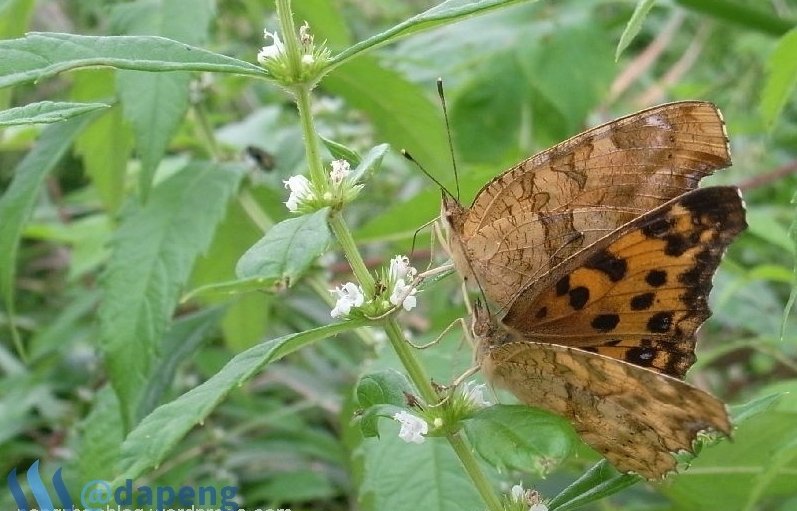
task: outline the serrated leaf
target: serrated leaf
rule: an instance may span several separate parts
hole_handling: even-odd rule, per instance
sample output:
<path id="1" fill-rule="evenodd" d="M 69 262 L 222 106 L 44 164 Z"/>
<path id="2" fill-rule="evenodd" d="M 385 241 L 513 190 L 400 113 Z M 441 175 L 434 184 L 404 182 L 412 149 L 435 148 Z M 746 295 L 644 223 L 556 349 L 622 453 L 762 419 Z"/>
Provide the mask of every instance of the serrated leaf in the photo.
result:
<path id="1" fill-rule="evenodd" d="M 69 446 L 76 451 L 86 454 L 74 457 L 68 468 L 74 475 L 74 481 L 90 481 L 100 479 L 106 480 L 115 476 L 113 467 L 118 458 L 121 443 L 124 437 L 118 400 L 110 385 L 105 385 L 96 392 L 92 398 L 90 410 L 74 429 L 80 433 L 74 437 L 75 444 Z"/>
<path id="2" fill-rule="evenodd" d="M 390 146 L 387 144 L 380 144 L 380 145 L 373 147 L 357 165 L 353 171 L 351 177 L 352 182 L 359 182 L 372 175 L 379 167 L 385 154 Z"/>
<path id="3" fill-rule="evenodd" d="M 586 504 L 602 499 L 642 481 L 639 476 L 619 473 L 605 459 L 600 461 L 570 485 L 563 490 L 548 503 L 549 511 L 566 511 L 578 508 Z"/>
<path id="4" fill-rule="evenodd" d="M 766 124 L 772 128 L 789 99 L 794 97 L 793 93 L 797 84 L 797 27 L 784 35 L 778 42 L 767 62 L 767 78 L 763 88 L 761 97 L 760 110 Z"/>
<path id="5" fill-rule="evenodd" d="M 0 199 L 0 271 L 0 296 L 7 309 L 12 329 L 14 329 L 13 317 L 14 313 L 14 283 L 16 271 L 16 258 L 24 225 L 29 219 L 36 199 L 46 175 L 59 161 L 70 147 L 74 139 L 87 125 L 93 119 L 93 115 L 85 115 L 71 120 L 49 126 L 42 133 L 34 147 L 16 167 L 13 180 Z M 17 349 L 22 351 L 22 346 L 18 344 Z"/>
<path id="6" fill-rule="evenodd" d="M 157 408 L 142 421 L 127 437 L 122 445 L 117 479 L 136 478 L 149 468 L 158 466 L 186 433 L 197 424 L 201 423 L 231 391 L 243 385 L 262 370 L 267 365 L 307 345 L 369 323 L 364 320 L 351 320 L 346 322 L 334 324 L 299 333 L 285 336 L 262 343 L 237 355 L 210 379 L 171 402 Z"/>
<path id="7" fill-rule="evenodd" d="M 44 79 L 69 70 L 85 67 L 106 66 L 115 68 L 148 71 L 202 71 L 239 74 L 264 78 L 269 77 L 264 69 L 246 62 L 162 37 L 152 36 L 87 36 L 71 34 L 32 32 L 22 38 L 0 41 L 0 52 L 4 57 L 0 62 L 0 87 L 6 87 L 31 81 Z"/>
<path id="8" fill-rule="evenodd" d="M 641 29 L 645 19 L 656 0 L 638 0 L 635 9 L 624 30 L 619 40 L 615 55 L 615 61 L 617 61 L 622 53 L 638 34 Z"/>
<path id="9" fill-rule="evenodd" d="M 141 159 L 141 171 L 139 175 L 139 187 L 142 197 L 146 200 L 157 166 L 164 154 L 169 142 L 182 122 L 189 105 L 189 88 L 191 77 L 189 73 L 147 73 L 125 70 L 120 70 L 117 75 L 117 86 L 127 120 L 132 124 L 138 153 Z M 184 0 L 177 2 L 158 0 L 148 0 L 116 5 L 111 13 L 120 31 L 128 35 L 149 35 L 162 36 L 192 44 L 200 44 L 206 40 L 207 28 L 214 10 L 213 3 L 206 0 Z"/>
<path id="10" fill-rule="evenodd" d="M 121 106 L 117 103 L 110 110 L 105 112 L 89 125 L 76 141 L 75 150 L 82 158 L 86 174 L 90 177 L 106 209 L 111 212 L 117 212 L 124 198 L 125 176 L 132 146 L 132 138 L 129 127 L 125 124 Z M 70 92 L 73 100 L 89 101 L 107 98 L 112 98 L 116 95 L 114 71 L 109 69 L 85 71 L 75 74 Z"/>
<path id="11" fill-rule="evenodd" d="M 498 8 L 505 7 L 519 3 L 525 0 L 447 0 L 383 32 L 354 45 L 332 58 L 329 69 L 336 67 L 350 60 L 361 53 L 395 41 L 402 37 L 461 19 L 479 14 L 483 14 Z"/>
<path id="12" fill-rule="evenodd" d="M 482 458 L 500 469 L 506 468 L 533 471 L 543 475 L 568 456 L 573 449 L 574 433 L 566 420 L 546 412 L 522 405 L 495 405 L 478 411 L 464 423 L 464 428 L 472 445 Z"/>
<path id="13" fill-rule="evenodd" d="M 241 167 L 203 162 L 192 163 L 162 183 L 154 190 L 150 201 L 128 213 L 118 230 L 113 243 L 112 256 L 103 278 L 104 299 L 99 311 L 100 325 L 100 342 L 104 352 L 109 376 L 120 401 L 125 424 L 129 428 L 142 418 L 141 400 L 152 370 L 162 355 L 160 342 L 178 299 L 181 287 L 185 284 L 194 261 L 208 246 L 216 226 L 225 213 L 228 200 L 236 189 L 243 174 Z"/>
<path id="14" fill-rule="evenodd" d="M 204 342 L 208 340 L 218 325 L 224 313 L 224 307 L 217 306 L 212 308 L 204 309 L 176 320 L 165 334 L 162 343 L 162 351 L 164 355 L 157 361 L 157 365 L 151 372 L 141 398 L 139 413 L 143 416 L 148 414 L 160 404 L 162 397 L 171 385 L 178 365 L 191 359 L 192 355 Z"/>
<path id="15" fill-rule="evenodd" d="M 361 156 L 356 151 L 330 139 L 320 136 L 321 140 L 334 159 L 342 159 L 347 161 L 352 165 L 356 167 L 361 162 Z"/>
<path id="16" fill-rule="evenodd" d="M 62 121 L 90 112 L 100 109 L 108 108 L 111 106 L 103 103 L 85 103 L 43 101 L 5 110 L 0 112 L 0 126 L 53 123 Z"/>
<path id="17" fill-rule="evenodd" d="M 330 235 L 327 223 L 328 207 L 311 214 L 285 220 L 273 226 L 257 243 L 244 253 L 236 266 L 236 275 L 241 279 L 259 278 L 268 280 L 293 282 L 311 266 L 317 257 L 324 253 L 330 241 Z"/>

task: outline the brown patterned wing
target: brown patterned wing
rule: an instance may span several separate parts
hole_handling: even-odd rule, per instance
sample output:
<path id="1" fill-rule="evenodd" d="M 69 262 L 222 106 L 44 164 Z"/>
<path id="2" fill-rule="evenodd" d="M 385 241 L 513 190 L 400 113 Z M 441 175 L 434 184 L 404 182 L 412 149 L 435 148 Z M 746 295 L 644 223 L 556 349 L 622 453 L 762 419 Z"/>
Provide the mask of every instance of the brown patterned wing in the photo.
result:
<path id="1" fill-rule="evenodd" d="M 523 287 L 540 274 L 549 271 L 562 261 L 635 217 L 696 187 L 700 179 L 731 163 L 722 116 L 713 104 L 690 101 L 654 107 L 591 129 L 521 162 L 483 187 L 470 208 L 464 208 L 451 198 L 444 198 L 444 211 L 454 236 L 451 245 L 461 245 L 454 257 L 458 269 L 467 275 L 469 260 L 490 298 L 504 307 L 511 296 L 507 290 Z"/>
<path id="2" fill-rule="evenodd" d="M 498 327 L 481 325 L 480 343 L 487 345 L 480 349 L 482 370 L 490 381 L 511 391 L 522 403 L 550 411 L 568 419 L 586 442 L 602 454 L 620 471 L 636 473 L 648 479 L 659 479 L 676 468 L 676 461 L 671 454 L 683 451 L 693 452 L 693 443 L 699 431 L 714 430 L 730 435 L 731 426 L 724 404 L 705 392 L 674 378 L 594 353 L 567 347 L 527 341 L 518 341 L 516 336 L 498 333 Z"/>
<path id="3" fill-rule="evenodd" d="M 727 246 L 746 227 L 743 201 L 735 187 L 711 187 L 692 191 L 645 214 L 609 235 L 585 252 L 562 263 L 559 268 L 520 292 L 501 322 L 520 337 L 540 342 L 578 347 L 681 378 L 694 361 L 695 331 L 710 315 L 708 300 L 713 275 Z"/>

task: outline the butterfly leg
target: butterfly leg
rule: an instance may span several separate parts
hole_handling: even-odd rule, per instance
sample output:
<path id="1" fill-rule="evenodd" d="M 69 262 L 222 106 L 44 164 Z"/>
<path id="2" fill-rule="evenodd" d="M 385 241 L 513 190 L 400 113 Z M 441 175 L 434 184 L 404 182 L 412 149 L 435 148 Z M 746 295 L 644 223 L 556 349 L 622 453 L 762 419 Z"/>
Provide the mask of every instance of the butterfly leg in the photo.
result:
<path id="1" fill-rule="evenodd" d="M 425 344 L 417 345 L 408 340 L 407 341 L 413 348 L 418 349 L 426 349 L 435 345 L 439 343 L 446 334 L 453 328 L 458 326 L 462 328 L 466 336 L 469 337 L 467 326 L 463 318 L 458 318 L 451 323 L 433 340 Z"/>

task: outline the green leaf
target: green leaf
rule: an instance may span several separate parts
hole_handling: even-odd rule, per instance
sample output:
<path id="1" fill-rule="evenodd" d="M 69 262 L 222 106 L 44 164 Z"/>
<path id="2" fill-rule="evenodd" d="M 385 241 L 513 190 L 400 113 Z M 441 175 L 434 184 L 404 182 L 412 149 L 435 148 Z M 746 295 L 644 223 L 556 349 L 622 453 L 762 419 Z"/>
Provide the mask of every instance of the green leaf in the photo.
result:
<path id="1" fill-rule="evenodd" d="M 461 19 L 519 3 L 525 0 L 447 0 L 383 32 L 354 45 L 332 58 L 329 69 L 339 66 L 361 53 L 395 41 L 402 37 Z"/>
<path id="2" fill-rule="evenodd" d="M 398 438 L 398 424 L 393 420 L 384 422 L 385 433 L 378 439 L 365 440 L 357 450 L 355 463 L 363 463 L 362 474 L 363 479 L 359 488 L 359 508 L 363 511 L 409 511 L 424 510 L 445 511 L 484 510 L 484 504 L 450 446 L 443 439 L 430 438 L 421 445 L 409 444 Z"/>
<path id="3" fill-rule="evenodd" d="M 578 508 L 588 503 L 599 500 L 616 493 L 643 480 L 639 476 L 619 473 L 605 459 L 598 462 L 585 473 L 551 500 L 548 504 L 549 511 L 565 511 Z"/>
<path id="4" fill-rule="evenodd" d="M 132 147 L 132 137 L 123 117 L 121 106 L 117 104 L 93 121 L 76 141 L 75 150 L 82 158 L 86 174 L 90 177 L 106 209 L 114 214 L 121 207 L 124 196 L 125 177 Z M 72 78 L 73 82 L 70 92 L 73 100 L 90 101 L 107 98 L 112 98 L 116 95 L 114 71 L 109 69 L 98 69 L 75 74 Z"/>
<path id="5" fill-rule="evenodd" d="M 91 401 L 91 409 L 74 429 L 80 434 L 75 437 L 75 444 L 69 446 L 76 452 L 86 453 L 83 455 L 74 457 L 68 468 L 74 473 L 74 481 L 90 481 L 98 479 L 107 480 L 114 477 L 114 465 L 118 459 L 121 444 L 124 438 L 118 399 L 110 385 L 105 385 L 96 392 Z"/>
<path id="6" fill-rule="evenodd" d="M 645 19 L 656 0 L 638 0 L 634 11 L 626 26 L 618 44 L 615 55 L 615 61 L 617 61 L 622 53 L 638 34 L 641 29 Z"/>
<path id="7" fill-rule="evenodd" d="M 783 109 L 789 100 L 794 97 L 793 93 L 797 84 L 797 27 L 781 38 L 767 62 L 767 78 L 763 88 L 761 97 L 760 110 L 765 122 L 770 128 L 774 126 Z"/>
<path id="8" fill-rule="evenodd" d="M 193 262 L 208 246 L 216 226 L 225 213 L 228 200 L 236 189 L 243 174 L 240 167 L 219 165 L 205 162 L 194 162 L 163 182 L 154 191 L 150 201 L 129 213 L 117 231 L 113 244 L 113 252 L 102 282 L 104 297 L 99 313 L 101 332 L 100 336 L 110 379 L 119 398 L 125 425 L 129 428 L 142 418 L 141 400 L 152 371 L 162 356 L 161 340 L 178 299 L 180 290 L 188 278 Z"/>
<path id="9" fill-rule="evenodd" d="M 783 340 L 785 336 L 789 317 L 797 301 L 797 216 L 792 221 L 789 229 L 788 236 L 793 261 L 791 287 L 788 299 L 783 311 L 780 332 L 780 339 Z M 797 204 L 797 192 L 792 196 L 791 205 Z"/>
<path id="10" fill-rule="evenodd" d="M 47 174 L 56 165 L 66 152 L 74 139 L 87 125 L 93 119 L 93 115 L 84 115 L 74 119 L 49 126 L 45 129 L 34 147 L 19 164 L 15 170 L 14 177 L 8 188 L 0 199 L 0 261 L 0 299 L 4 302 L 8 312 L 12 329 L 16 339 L 16 331 L 13 324 L 14 308 L 14 293 L 17 253 L 23 228 L 30 216 L 41 186 Z M 21 344 L 17 343 L 17 349 L 24 353 Z"/>
<path id="11" fill-rule="evenodd" d="M 747 420 L 767 411 L 774 407 L 783 396 L 783 393 L 774 393 L 756 398 L 746 403 L 732 407 L 733 424 L 737 426 Z"/>
<path id="12" fill-rule="evenodd" d="M 330 241 L 330 235 L 326 220 L 329 210 L 325 208 L 310 214 L 288 219 L 273 226 L 257 243 L 244 253 L 236 266 L 236 274 L 240 279 L 258 278 L 276 281 L 287 281 L 289 286 L 310 267 L 318 256 L 324 253 Z"/>
<path id="13" fill-rule="evenodd" d="M 182 122 L 189 105 L 189 88 L 191 77 L 189 73 L 151 73 L 123 70 L 117 74 L 117 86 L 127 120 L 132 124 L 138 153 L 141 157 L 140 188 L 142 198 L 146 199 L 158 164 L 165 153 L 168 144 Z M 177 2 L 158 0 L 148 0 L 116 5 L 111 13 L 119 30 L 128 35 L 150 35 L 161 36 L 195 45 L 203 43 L 206 39 L 208 27 L 214 12 L 213 3 L 206 0 L 184 0 Z"/>
<path id="14" fill-rule="evenodd" d="M 546 412 L 522 405 L 495 405 L 480 410 L 464 423 L 464 428 L 472 445 L 481 457 L 500 470 L 515 469 L 526 471 L 533 471 L 541 475 L 545 474 L 570 455 L 575 437 L 574 433 L 566 420 Z"/>
<path id="15" fill-rule="evenodd" d="M 258 291 L 268 290 L 281 280 L 278 278 L 265 278 L 256 276 L 247 278 L 228 281 L 204 285 L 193 289 L 181 297 L 180 302 L 183 303 L 199 298 L 215 298 L 228 297 Z"/>
<path id="16" fill-rule="evenodd" d="M 362 434 L 365 438 L 379 437 L 378 418 L 388 418 L 392 419 L 393 416 L 402 411 L 406 411 L 405 407 L 394 405 L 396 404 L 377 404 L 369 407 L 363 411 L 359 417 L 359 423 Z"/>
<path id="17" fill-rule="evenodd" d="M 406 405 L 406 401 L 405 392 L 409 393 L 412 392 L 412 387 L 406 377 L 401 373 L 392 369 L 388 369 L 378 372 L 369 374 L 362 376 L 358 382 L 356 389 L 357 401 L 360 407 L 365 408 L 379 404 L 390 404 L 398 406 L 402 406 Z"/>
<path id="18" fill-rule="evenodd" d="M 162 397 L 171 385 L 178 365 L 189 360 L 196 350 L 212 336 L 224 313 L 224 307 L 215 307 L 201 310 L 193 314 L 180 318 L 174 322 L 164 336 L 162 343 L 162 351 L 164 355 L 157 361 L 156 367 L 152 370 L 141 398 L 139 409 L 140 414 L 144 416 L 148 414 L 160 404 Z"/>
<path id="19" fill-rule="evenodd" d="M 383 158 L 390 146 L 387 144 L 380 144 L 380 145 L 373 147 L 356 166 L 352 173 L 351 178 L 352 182 L 358 182 L 368 178 L 378 169 L 381 164 Z"/>
<path id="20" fill-rule="evenodd" d="M 0 88 L 31 81 L 44 79 L 69 70 L 86 67 L 103 66 L 144 71 L 203 71 L 238 74 L 263 78 L 269 77 L 264 69 L 246 62 L 162 37 L 152 36 L 88 36 L 68 34 L 32 32 L 23 38 L 0 41 L 0 52 L 4 57 L 0 61 Z"/>
<path id="21" fill-rule="evenodd" d="M 63 121 L 96 110 L 110 107 L 111 106 L 103 103 L 85 103 L 63 102 L 44 101 L 13 108 L 0 112 L 0 126 L 5 126 L 46 123 L 53 123 Z"/>
<path id="22" fill-rule="evenodd" d="M 364 320 L 352 320 L 274 339 L 242 352 L 229 361 L 222 369 L 208 380 L 171 402 L 157 408 L 140 423 L 127 437 L 122 446 L 122 451 L 118 468 L 119 479 L 136 478 L 149 468 L 159 465 L 184 435 L 197 424 L 201 424 L 231 391 L 242 386 L 269 364 L 307 345 L 369 323 Z"/>
<path id="23" fill-rule="evenodd" d="M 767 501 L 775 501 L 794 494 L 794 479 L 797 474 L 797 464 L 792 447 L 797 439 L 797 432 L 794 426 L 797 421 L 797 380 L 791 379 L 763 388 L 758 394 L 763 401 L 757 412 L 736 423 L 732 441 L 722 441 L 702 449 L 699 457 L 691 461 L 688 470 L 681 476 L 674 478 L 670 484 L 661 487 L 661 492 L 669 498 L 676 509 L 703 509 L 706 502 L 711 502 L 712 509 L 740 509 L 740 503 L 759 500 L 760 505 Z M 766 401 L 778 393 L 779 398 L 768 406 Z"/>
<path id="24" fill-rule="evenodd" d="M 320 136 L 321 140 L 334 159 L 342 159 L 348 161 L 351 165 L 358 166 L 361 160 L 361 156 L 356 151 L 345 146 L 330 139 Z"/>
<path id="25" fill-rule="evenodd" d="M 426 92 L 433 90 L 434 84 L 430 83 L 427 90 L 410 82 L 398 72 L 381 67 L 375 59 L 367 56 L 349 62 L 334 73 L 326 77 L 323 83 L 325 90 L 340 96 L 349 104 L 367 113 L 379 137 L 394 147 L 406 149 L 434 175 L 450 169 L 444 125 L 440 107 L 430 101 Z"/>
<path id="26" fill-rule="evenodd" d="M 767 34 L 778 36 L 782 35 L 794 27 L 795 20 L 778 17 L 774 12 L 768 12 L 757 7 L 765 4 L 758 2 L 751 2 L 748 6 L 745 2 L 726 0 L 675 0 L 675 3 L 687 8 L 719 20 L 736 24 L 752 30 L 757 30 Z"/>

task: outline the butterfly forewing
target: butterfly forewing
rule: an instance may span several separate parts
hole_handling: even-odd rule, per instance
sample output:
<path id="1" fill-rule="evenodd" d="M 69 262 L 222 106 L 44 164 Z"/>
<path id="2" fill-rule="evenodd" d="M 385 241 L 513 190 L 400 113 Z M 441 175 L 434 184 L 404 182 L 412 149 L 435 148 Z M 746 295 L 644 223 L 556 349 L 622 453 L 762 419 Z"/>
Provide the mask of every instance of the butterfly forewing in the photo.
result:
<path id="1" fill-rule="evenodd" d="M 694 360 L 695 331 L 709 316 L 708 299 L 713 275 L 726 248 L 745 227 L 744 207 L 737 189 L 732 187 L 713 187 L 693 191 L 643 215 L 609 235 L 585 252 L 562 263 L 559 268 L 520 292 L 513 301 L 502 321 L 508 327 L 526 339 L 583 348 L 681 378 Z"/>
<path id="2" fill-rule="evenodd" d="M 589 130 L 525 160 L 489 183 L 478 193 L 471 208 L 463 208 L 452 199 L 444 200 L 444 206 L 451 229 L 455 264 L 463 274 L 474 272 L 489 297 L 501 307 L 507 306 L 514 290 L 523 287 L 573 254 L 646 211 L 695 188 L 701 178 L 729 165 L 730 161 L 723 121 L 715 106 L 701 102 L 680 102 L 654 107 Z M 533 244 L 537 232 L 545 244 Z"/>

